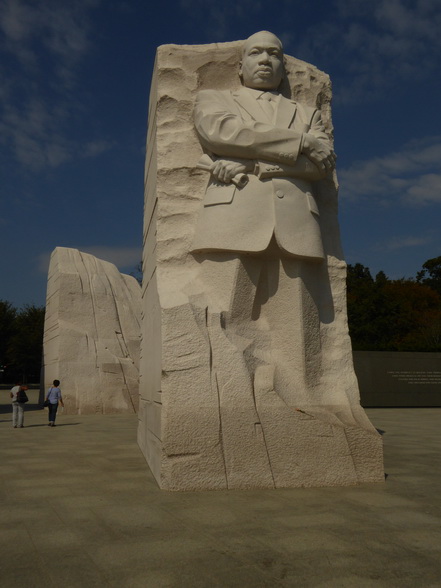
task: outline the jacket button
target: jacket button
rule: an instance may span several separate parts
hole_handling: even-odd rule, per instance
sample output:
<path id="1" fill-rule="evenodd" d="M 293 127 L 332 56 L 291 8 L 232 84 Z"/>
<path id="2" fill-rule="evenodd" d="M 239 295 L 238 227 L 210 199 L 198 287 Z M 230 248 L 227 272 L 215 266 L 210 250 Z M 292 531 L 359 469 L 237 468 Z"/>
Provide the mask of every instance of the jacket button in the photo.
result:
<path id="1" fill-rule="evenodd" d="M 284 192 L 281 190 L 277 190 L 276 192 L 276 196 L 279 198 L 283 198 L 284 196 Z"/>

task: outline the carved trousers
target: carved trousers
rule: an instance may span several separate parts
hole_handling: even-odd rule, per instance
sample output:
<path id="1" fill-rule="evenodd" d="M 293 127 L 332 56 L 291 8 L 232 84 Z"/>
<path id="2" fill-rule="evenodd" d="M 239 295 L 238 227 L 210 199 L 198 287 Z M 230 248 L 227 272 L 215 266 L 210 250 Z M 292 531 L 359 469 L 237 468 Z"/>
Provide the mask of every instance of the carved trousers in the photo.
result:
<path id="1" fill-rule="evenodd" d="M 222 325 L 227 337 L 243 355 L 254 386 L 261 367 L 265 366 L 266 380 L 268 380 L 268 369 L 272 369 L 273 388 L 286 403 L 297 406 L 320 402 L 318 398 L 314 398 L 314 390 L 319 384 L 321 372 L 320 320 L 328 320 L 326 306 L 331 299 L 325 264 L 283 256 L 274 239 L 265 253 L 257 255 L 240 255 L 218 254 L 206 255 L 202 263 L 201 276 L 210 300 L 210 309 L 221 314 Z M 320 314 L 320 307 L 326 310 Z"/>

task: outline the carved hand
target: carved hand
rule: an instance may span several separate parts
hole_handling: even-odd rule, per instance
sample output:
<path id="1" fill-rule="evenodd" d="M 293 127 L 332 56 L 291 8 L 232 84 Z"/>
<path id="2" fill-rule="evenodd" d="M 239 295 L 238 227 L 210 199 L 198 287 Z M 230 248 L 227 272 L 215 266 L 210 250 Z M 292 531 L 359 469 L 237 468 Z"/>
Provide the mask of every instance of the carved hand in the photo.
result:
<path id="1" fill-rule="evenodd" d="M 303 134 L 303 144 L 302 151 L 309 160 L 326 173 L 331 171 L 335 168 L 336 156 L 330 146 L 318 140 L 317 138 L 310 134 Z"/>
<path id="2" fill-rule="evenodd" d="M 253 171 L 254 165 L 252 161 L 233 159 L 235 160 L 224 159 L 220 159 L 215 161 L 210 171 L 214 178 L 218 181 L 224 183 L 230 183 L 233 178 L 239 174 Z"/>

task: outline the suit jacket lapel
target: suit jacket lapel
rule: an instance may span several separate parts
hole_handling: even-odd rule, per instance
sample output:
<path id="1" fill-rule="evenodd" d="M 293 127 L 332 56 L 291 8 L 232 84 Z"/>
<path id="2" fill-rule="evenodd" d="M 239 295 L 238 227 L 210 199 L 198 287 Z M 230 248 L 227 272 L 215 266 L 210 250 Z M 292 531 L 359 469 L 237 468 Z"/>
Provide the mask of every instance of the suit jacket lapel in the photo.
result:
<path id="1" fill-rule="evenodd" d="M 255 120 L 262 122 L 268 122 L 267 118 L 265 114 L 261 108 L 256 100 L 246 91 L 238 89 L 240 90 L 232 93 L 234 100 L 238 103 L 240 107 L 244 110 Z"/>
<path id="2" fill-rule="evenodd" d="M 281 96 L 280 97 L 276 117 L 276 126 L 283 128 L 288 128 L 292 125 L 296 112 L 296 103 Z"/>
<path id="3" fill-rule="evenodd" d="M 256 100 L 245 90 L 240 89 L 232 93 L 233 98 L 242 109 L 244 110 L 255 120 L 263 122 L 268 122 L 266 117 Z M 280 96 L 279 102 L 277 107 L 276 120 L 276 126 L 283 128 L 289 128 L 293 122 L 296 112 L 296 103 L 282 96 Z"/>

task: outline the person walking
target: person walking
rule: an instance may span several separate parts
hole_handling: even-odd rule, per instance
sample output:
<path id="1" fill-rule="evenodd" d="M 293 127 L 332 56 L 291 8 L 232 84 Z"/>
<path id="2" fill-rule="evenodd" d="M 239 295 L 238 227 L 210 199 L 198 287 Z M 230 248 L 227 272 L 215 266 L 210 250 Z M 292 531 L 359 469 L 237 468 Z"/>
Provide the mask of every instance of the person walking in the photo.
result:
<path id="1" fill-rule="evenodd" d="M 11 389 L 10 394 L 12 400 L 13 422 L 13 428 L 24 428 L 24 402 L 19 402 L 20 391 L 27 389 L 27 386 L 23 386 L 21 382 L 19 382 Z"/>
<path id="2" fill-rule="evenodd" d="M 56 427 L 55 421 L 59 403 L 64 408 L 64 403 L 62 398 L 59 380 L 53 380 L 53 386 L 49 389 L 45 400 L 48 401 L 48 415 L 49 421 L 48 426 Z"/>

